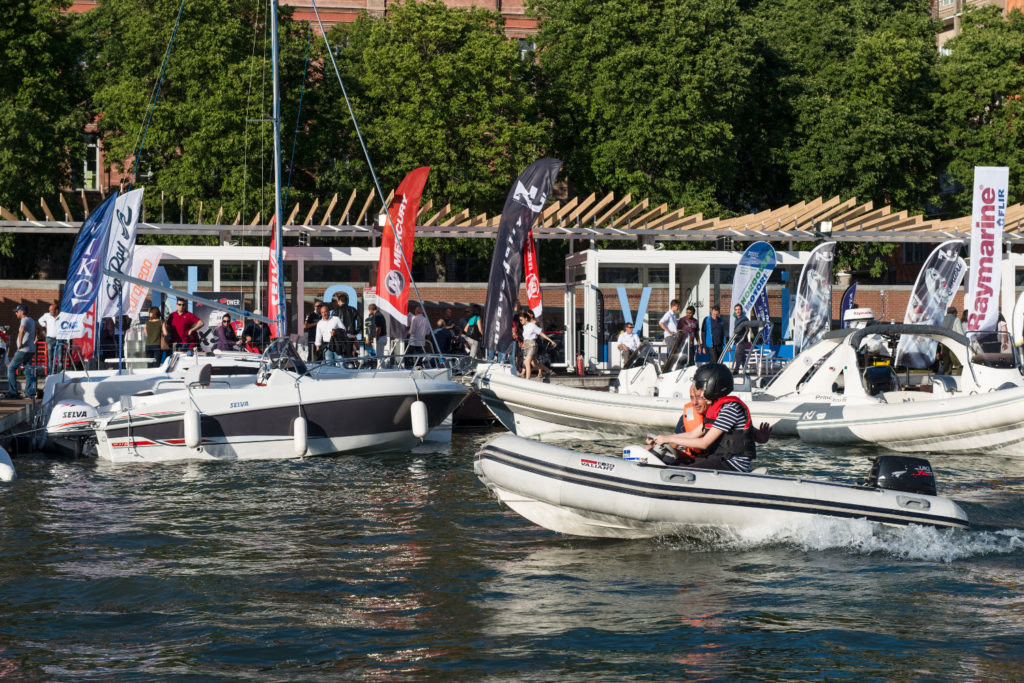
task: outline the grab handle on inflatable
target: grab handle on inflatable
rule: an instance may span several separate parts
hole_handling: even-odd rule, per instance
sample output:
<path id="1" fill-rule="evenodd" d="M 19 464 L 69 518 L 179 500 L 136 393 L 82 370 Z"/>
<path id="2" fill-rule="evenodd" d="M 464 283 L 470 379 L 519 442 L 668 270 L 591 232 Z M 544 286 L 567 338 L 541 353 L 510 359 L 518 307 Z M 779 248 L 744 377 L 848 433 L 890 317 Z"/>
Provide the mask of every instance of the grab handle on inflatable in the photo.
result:
<path id="1" fill-rule="evenodd" d="M 683 472 L 668 470 L 663 470 L 661 473 L 661 478 L 666 482 L 679 484 L 684 483 L 693 483 L 696 478 L 695 474 L 692 472 Z"/>

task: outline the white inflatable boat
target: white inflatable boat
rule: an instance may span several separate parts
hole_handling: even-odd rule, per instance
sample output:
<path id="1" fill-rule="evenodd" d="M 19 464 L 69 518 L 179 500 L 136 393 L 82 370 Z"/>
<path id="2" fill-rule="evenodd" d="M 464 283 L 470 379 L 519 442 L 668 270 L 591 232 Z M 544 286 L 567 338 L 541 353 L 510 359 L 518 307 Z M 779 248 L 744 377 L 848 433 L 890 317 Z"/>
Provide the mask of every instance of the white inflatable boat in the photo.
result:
<path id="1" fill-rule="evenodd" d="M 739 528 L 805 519 L 810 515 L 863 519 L 888 525 L 920 525 L 966 529 L 969 525 L 965 512 L 953 501 L 934 495 L 934 477 L 926 460 L 899 456 L 879 457 L 869 478 L 870 487 L 757 473 L 741 473 L 668 466 L 643 450 L 643 461 L 581 453 L 511 435 L 503 435 L 491 440 L 475 455 L 475 473 L 497 498 L 523 517 L 551 531 L 580 536 L 614 538 L 645 538 L 680 532 L 689 528 L 705 526 Z M 627 449 L 632 455 L 643 448 L 632 446 Z"/>

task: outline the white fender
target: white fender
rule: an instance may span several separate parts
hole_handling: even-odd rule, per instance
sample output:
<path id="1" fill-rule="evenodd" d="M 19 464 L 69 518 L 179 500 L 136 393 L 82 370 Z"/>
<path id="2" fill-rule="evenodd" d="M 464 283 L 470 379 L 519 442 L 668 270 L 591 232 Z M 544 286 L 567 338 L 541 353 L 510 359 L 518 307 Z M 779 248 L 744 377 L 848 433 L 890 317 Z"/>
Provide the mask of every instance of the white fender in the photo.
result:
<path id="1" fill-rule="evenodd" d="M 16 476 L 12 461 L 7 451 L 2 447 L 0 447 L 0 481 L 7 482 L 14 480 Z"/>
<path id="2" fill-rule="evenodd" d="M 410 411 L 411 415 L 412 431 L 415 437 L 423 440 L 429 431 L 428 422 L 428 411 L 425 403 L 419 400 L 412 403 Z"/>
<path id="3" fill-rule="evenodd" d="M 193 449 L 197 449 L 201 442 L 200 413 L 193 408 L 189 408 L 185 412 L 183 417 L 184 439 L 186 447 Z"/>
<path id="4" fill-rule="evenodd" d="M 297 417 L 293 422 L 293 439 L 294 451 L 297 456 L 301 457 L 305 456 L 308 450 L 308 437 L 307 420 L 303 417 Z"/>

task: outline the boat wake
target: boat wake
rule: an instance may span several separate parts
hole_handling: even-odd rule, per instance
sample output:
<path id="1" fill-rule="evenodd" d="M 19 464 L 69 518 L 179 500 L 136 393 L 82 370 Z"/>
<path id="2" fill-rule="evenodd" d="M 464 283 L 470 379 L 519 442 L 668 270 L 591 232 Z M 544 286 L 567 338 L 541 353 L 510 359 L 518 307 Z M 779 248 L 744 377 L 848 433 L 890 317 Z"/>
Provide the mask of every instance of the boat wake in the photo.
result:
<path id="1" fill-rule="evenodd" d="M 863 520 L 818 517 L 804 522 L 779 525 L 765 525 L 732 531 L 715 528 L 700 528 L 677 536 L 663 537 L 657 542 L 696 551 L 746 551 L 769 547 L 786 546 L 805 551 L 841 550 L 856 555 L 880 554 L 901 559 L 948 563 L 965 558 L 1015 553 L 1024 550 L 1024 530 L 1014 529 L 967 531 L 920 526 L 890 527 Z"/>

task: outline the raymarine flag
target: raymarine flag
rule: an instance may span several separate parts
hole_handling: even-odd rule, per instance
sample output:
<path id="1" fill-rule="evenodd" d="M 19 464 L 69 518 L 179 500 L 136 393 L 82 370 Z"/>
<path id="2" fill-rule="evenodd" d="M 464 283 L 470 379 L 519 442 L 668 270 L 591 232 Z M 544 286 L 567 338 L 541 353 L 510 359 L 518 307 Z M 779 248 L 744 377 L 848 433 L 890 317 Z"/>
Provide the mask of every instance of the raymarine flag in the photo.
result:
<path id="1" fill-rule="evenodd" d="M 409 173 L 399 185 L 388 210 L 390 221 L 384 228 L 379 260 L 376 290 L 376 304 L 381 312 L 386 314 L 397 323 L 404 326 L 408 323 L 408 303 L 411 280 L 410 268 L 413 254 L 416 222 L 421 196 L 430 171 L 430 167 L 420 167 Z M 389 337 L 391 328 L 389 324 Z"/>
<path id="2" fill-rule="evenodd" d="M 61 304 L 61 312 L 57 319 L 57 338 L 64 339 L 80 338 L 85 333 L 86 318 L 92 325 L 92 318 L 89 314 L 104 280 L 102 269 L 105 265 L 109 232 L 112 223 L 117 193 L 115 192 L 85 221 L 77 239 L 71 259 Z"/>
<path id="3" fill-rule="evenodd" d="M 543 208 L 562 164 L 561 160 L 545 158 L 532 163 L 517 179 L 506 200 L 500 220 L 490 274 L 486 301 L 484 338 L 485 348 L 492 350 L 505 350 L 512 339 L 512 318 L 522 277 L 524 242 L 536 216 Z"/>
<path id="4" fill-rule="evenodd" d="M 118 197 L 115 203 L 113 217 L 109 233 L 104 268 L 130 275 L 136 240 L 137 227 L 143 195 L 143 189 L 137 189 Z M 120 315 L 121 300 L 123 285 L 122 280 L 106 276 L 97 298 L 97 315 L 99 319 Z"/>
<path id="5" fill-rule="evenodd" d="M 767 285 L 768 280 L 776 264 L 776 253 L 770 244 L 766 242 L 756 242 L 746 249 L 740 259 L 735 272 L 732 288 L 731 311 L 737 304 L 741 305 L 743 311 L 748 314 L 753 309 L 754 303 L 762 291 Z M 732 335 L 736 317 L 730 314 L 730 327 L 729 334 Z"/>
<path id="6" fill-rule="evenodd" d="M 799 353 L 817 342 L 830 329 L 832 312 L 832 292 L 831 275 L 836 242 L 826 242 L 816 247 L 811 253 L 801 272 L 792 319 L 794 346 L 794 353 Z"/>
<path id="7" fill-rule="evenodd" d="M 1007 204 L 1008 182 L 1008 167 L 975 167 L 973 198 L 972 227 L 970 250 L 970 268 L 966 309 L 968 313 L 967 331 L 996 331 L 998 321 L 1002 255 L 1002 238 Z"/>
<path id="8" fill-rule="evenodd" d="M 966 271 L 966 264 L 959 254 L 964 242 L 960 240 L 951 240 L 939 245 L 929 256 L 918 275 L 905 316 L 904 323 L 911 324 L 941 325 L 955 293 L 960 286 Z M 915 368 L 927 368 L 934 362 L 937 342 L 924 337 L 902 334 L 897 347 L 894 365 Z"/>

